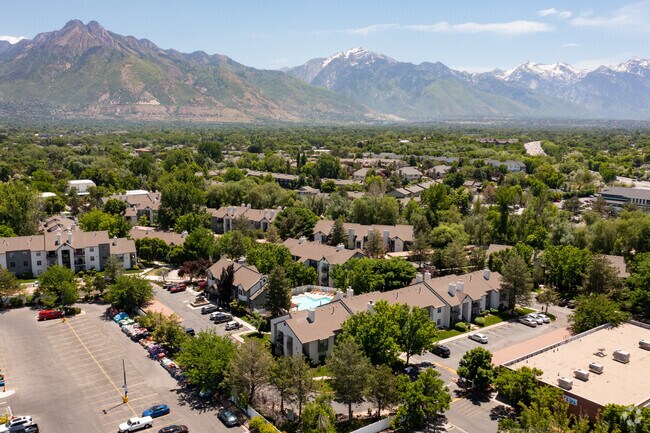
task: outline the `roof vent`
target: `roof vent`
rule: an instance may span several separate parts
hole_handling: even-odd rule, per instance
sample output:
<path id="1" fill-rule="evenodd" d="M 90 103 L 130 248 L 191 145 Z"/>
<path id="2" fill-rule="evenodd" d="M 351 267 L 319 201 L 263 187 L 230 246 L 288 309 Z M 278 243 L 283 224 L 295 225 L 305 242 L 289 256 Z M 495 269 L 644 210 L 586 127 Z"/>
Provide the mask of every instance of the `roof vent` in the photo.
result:
<path id="1" fill-rule="evenodd" d="M 576 369 L 574 372 L 574 376 L 578 379 L 584 381 L 588 381 L 589 379 L 589 371 L 588 371 L 581 369 Z"/>
<path id="2" fill-rule="evenodd" d="M 604 369 L 604 367 L 602 364 L 594 362 L 591 362 L 589 365 L 589 371 L 590 371 L 596 374 L 602 374 Z"/>
<path id="3" fill-rule="evenodd" d="M 572 389 L 573 381 L 572 379 L 564 377 L 565 376 L 560 376 L 558 379 L 558 383 L 559 387 L 563 389 L 568 390 Z"/>
<path id="4" fill-rule="evenodd" d="M 646 340 L 640 340 L 639 343 L 639 347 L 642 349 L 646 350 L 650 350 L 650 341 Z"/>
<path id="5" fill-rule="evenodd" d="M 630 362 L 630 353 L 626 351 L 619 349 L 618 349 L 613 352 L 613 359 L 616 361 L 626 364 Z"/>
<path id="6" fill-rule="evenodd" d="M 310 323 L 313 323 L 315 320 L 315 309 L 311 308 L 309 310 L 308 308 L 307 319 Z"/>

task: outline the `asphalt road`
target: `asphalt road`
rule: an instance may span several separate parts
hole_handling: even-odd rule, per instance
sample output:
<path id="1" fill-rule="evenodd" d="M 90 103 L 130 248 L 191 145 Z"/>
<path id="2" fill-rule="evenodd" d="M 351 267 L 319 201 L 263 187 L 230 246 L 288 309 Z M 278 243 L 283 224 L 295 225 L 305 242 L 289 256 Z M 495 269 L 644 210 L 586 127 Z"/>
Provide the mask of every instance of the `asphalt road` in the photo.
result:
<path id="1" fill-rule="evenodd" d="M 16 391 L 13 395 L 0 399 L 0 411 L 10 404 L 14 415 L 32 415 L 43 431 L 50 433 L 91 432 L 116 432 L 118 424 L 157 403 L 166 403 L 172 408 L 169 415 L 154 419 L 154 427 L 149 431 L 157 431 L 164 426 L 177 423 L 187 425 L 190 431 L 201 432 L 242 433 L 246 431 L 243 427 L 228 430 L 216 417 L 217 408 L 198 401 L 195 393 L 179 388 L 175 380 L 157 363 L 148 358 L 144 350 L 125 336 L 116 324 L 103 318 L 106 306 L 83 304 L 84 314 L 67 320 L 36 321 L 36 311 L 25 308 L 7 311 L 1 314 L 0 339 L 1 367 L 7 379 L 7 389 Z M 123 359 L 126 367 L 129 398 L 128 404 L 122 403 Z"/>

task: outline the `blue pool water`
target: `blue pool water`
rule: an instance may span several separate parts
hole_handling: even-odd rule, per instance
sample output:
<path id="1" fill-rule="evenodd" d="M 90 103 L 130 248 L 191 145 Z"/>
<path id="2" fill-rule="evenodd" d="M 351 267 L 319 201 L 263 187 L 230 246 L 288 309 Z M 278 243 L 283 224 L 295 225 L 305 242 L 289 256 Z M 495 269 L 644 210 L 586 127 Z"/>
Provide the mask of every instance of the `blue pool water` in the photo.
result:
<path id="1" fill-rule="evenodd" d="M 304 294 L 292 296 L 292 303 L 297 305 L 297 310 L 305 310 L 323 305 L 328 303 L 332 301 L 332 297 L 328 296 L 318 295 L 319 296 Z"/>

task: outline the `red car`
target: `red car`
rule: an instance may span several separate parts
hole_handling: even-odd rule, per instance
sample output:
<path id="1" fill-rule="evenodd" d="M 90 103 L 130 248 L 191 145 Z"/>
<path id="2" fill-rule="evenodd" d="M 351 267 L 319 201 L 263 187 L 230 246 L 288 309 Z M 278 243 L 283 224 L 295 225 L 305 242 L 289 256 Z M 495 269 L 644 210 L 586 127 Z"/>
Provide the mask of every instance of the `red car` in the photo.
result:
<path id="1" fill-rule="evenodd" d="M 61 318 L 65 316 L 64 315 L 63 311 L 59 310 L 40 310 L 39 313 L 38 317 L 38 321 Z"/>
<path id="2" fill-rule="evenodd" d="M 186 290 L 186 286 L 185 284 L 181 284 L 181 285 L 170 288 L 170 293 L 176 293 L 181 292 Z"/>

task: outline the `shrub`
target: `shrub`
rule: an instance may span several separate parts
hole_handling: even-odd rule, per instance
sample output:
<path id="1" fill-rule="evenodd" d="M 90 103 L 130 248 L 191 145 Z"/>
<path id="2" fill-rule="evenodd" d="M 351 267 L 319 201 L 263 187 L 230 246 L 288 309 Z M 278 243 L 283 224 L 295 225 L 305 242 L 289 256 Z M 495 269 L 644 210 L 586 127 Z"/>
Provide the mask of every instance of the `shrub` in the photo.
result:
<path id="1" fill-rule="evenodd" d="M 263 425 L 266 424 L 266 420 L 259 416 L 254 416 L 249 422 L 249 429 L 258 431 L 259 432 Z"/>
<path id="2" fill-rule="evenodd" d="M 456 330 L 462 332 L 466 332 L 468 329 L 467 325 L 463 322 L 457 322 L 454 326 Z"/>
<path id="3" fill-rule="evenodd" d="M 477 317 L 474 319 L 474 323 L 479 326 L 485 326 L 485 318 L 483 317 Z"/>
<path id="4" fill-rule="evenodd" d="M 36 296 L 34 295 L 27 295 L 25 299 L 25 304 L 28 305 L 32 305 L 36 303 Z"/>
<path id="5" fill-rule="evenodd" d="M 24 301 L 22 297 L 14 297 L 9 299 L 9 304 L 10 308 L 20 308 L 24 306 Z"/>
<path id="6" fill-rule="evenodd" d="M 492 314 L 498 314 L 499 312 L 499 310 L 494 308 L 492 308 L 488 311 Z"/>

